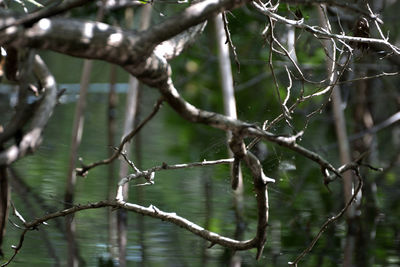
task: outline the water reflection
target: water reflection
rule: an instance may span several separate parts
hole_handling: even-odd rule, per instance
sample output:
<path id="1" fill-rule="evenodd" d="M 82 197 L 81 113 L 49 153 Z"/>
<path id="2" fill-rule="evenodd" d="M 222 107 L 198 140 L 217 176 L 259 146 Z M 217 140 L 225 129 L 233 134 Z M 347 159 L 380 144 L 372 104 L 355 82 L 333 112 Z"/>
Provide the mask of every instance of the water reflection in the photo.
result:
<path id="1" fill-rule="evenodd" d="M 299 159 L 285 155 L 291 161 L 280 161 L 281 155 L 274 151 L 267 154 L 263 163 L 268 171 L 280 175 L 270 191 L 270 228 L 264 253 L 259 262 L 254 261 L 255 251 L 237 252 L 241 257 L 243 266 L 287 266 L 287 262 L 294 259 L 307 245 L 325 220 L 341 207 L 338 195 L 324 190 L 323 185 L 308 181 L 317 177 L 315 166 L 308 166 Z M 174 212 L 214 231 L 232 237 L 235 231 L 233 204 L 233 194 L 230 189 L 228 166 L 160 172 L 156 176 L 156 185 L 138 188 L 131 187 L 130 201 L 147 206 L 152 204 L 163 210 Z M 12 199 L 17 209 L 29 220 L 48 212 L 62 208 L 69 149 L 70 135 L 77 90 L 77 86 L 61 85 L 68 89 L 45 131 L 43 144 L 36 153 L 17 162 L 14 167 L 19 178 L 12 179 L 13 185 Z M 128 212 L 127 266 L 227 266 L 227 259 L 223 257 L 224 249 L 218 246 L 207 248 L 209 244 L 190 233 L 171 224 Z M 224 133 L 217 134 L 210 144 L 200 136 L 196 136 L 200 145 L 193 144 L 190 156 L 182 146 L 181 136 L 186 129 L 177 129 L 176 124 L 186 124 L 166 107 L 143 130 L 141 137 L 142 149 L 141 165 L 145 168 L 160 164 L 186 162 L 190 159 L 214 159 L 225 151 Z M 40 231 L 28 233 L 23 247 L 14 265 L 65 266 L 67 248 L 63 222 L 52 220 L 48 226 L 41 226 Z M 107 209 L 86 211 L 76 214 L 76 239 L 79 245 L 80 253 L 88 266 L 111 266 L 115 261 L 109 251 Z M 85 163 L 107 158 L 111 149 L 107 140 L 107 84 L 99 85 L 93 84 L 90 89 L 87 108 L 87 121 L 79 154 Z M 367 234 L 371 234 L 368 264 L 399 266 L 400 228 L 396 215 L 399 206 L 394 202 L 392 215 L 390 211 L 380 212 L 379 219 L 372 219 L 374 225 Z M 345 232 L 345 222 L 341 221 L 328 229 L 310 256 L 304 260 L 304 266 L 337 266 L 342 263 Z M 108 178 L 111 172 L 117 178 L 117 170 L 107 171 L 108 166 L 92 169 L 87 177 L 78 179 L 76 193 L 76 203 L 94 202 L 108 197 Z M 248 174 L 244 173 L 245 186 L 244 209 L 246 220 L 244 238 L 251 238 L 256 228 L 256 211 L 251 182 Z M 144 89 L 141 105 L 142 113 L 147 115 L 158 96 L 155 90 Z M 1 89 L 0 100 L 1 124 L 9 117 L 10 91 Z M 20 230 L 8 225 L 4 248 L 7 258 L 12 251 L 9 247 L 18 241 Z M 382 195 L 378 200 L 388 203 L 397 198 L 398 188 L 388 189 L 386 183 L 382 178 L 379 190 Z M 116 88 L 120 104 L 125 102 L 126 84 L 119 84 Z M 119 104 L 115 110 L 116 125 L 122 125 L 124 106 Z M 332 184 L 331 192 L 339 192 L 340 184 Z M 116 136 L 121 136 L 121 127 L 116 127 Z M 199 134 L 208 129 L 199 127 Z M 380 208 L 384 209 L 384 203 L 380 203 Z M 132 158 L 139 160 L 137 155 Z"/>

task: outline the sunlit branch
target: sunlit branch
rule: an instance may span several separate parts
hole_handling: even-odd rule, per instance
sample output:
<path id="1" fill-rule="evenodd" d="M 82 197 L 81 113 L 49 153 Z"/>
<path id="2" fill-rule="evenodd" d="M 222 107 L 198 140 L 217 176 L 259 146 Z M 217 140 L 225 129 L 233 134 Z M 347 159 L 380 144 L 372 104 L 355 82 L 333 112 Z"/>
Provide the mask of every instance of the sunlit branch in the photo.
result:
<path id="1" fill-rule="evenodd" d="M 273 32 L 274 27 L 273 22 L 274 24 L 273 20 L 270 20 L 270 34 L 272 39 L 271 43 L 276 43 L 289 60 L 293 65 L 301 77 L 301 79 L 309 83 L 318 84 L 322 82 L 315 82 L 310 80 L 305 77 L 301 69 L 298 65 L 296 61 L 294 60 L 289 52 L 279 41 L 274 35 Z M 271 47 L 272 49 L 272 44 Z"/>
<path id="2" fill-rule="evenodd" d="M 277 77 L 276 78 L 273 62 L 273 51 L 274 43 L 280 44 L 278 40 L 277 41 L 274 35 L 274 28 L 275 30 L 274 22 L 271 18 L 267 18 L 269 19 L 270 30 L 269 31 L 270 47 L 269 51 L 268 64 L 270 69 L 274 84 L 275 89 L 281 109 L 282 109 L 282 114 L 284 117 L 287 124 L 292 128 L 293 128 L 290 121 L 292 118 L 286 107 L 283 105 L 280 93 Z M 287 56 L 291 59 L 290 55 L 288 53 Z M 302 75 L 301 70 L 300 73 Z M 297 64 L 294 65 L 297 66 Z"/>
<path id="3" fill-rule="evenodd" d="M 136 171 L 136 173 L 135 174 L 131 174 L 121 179 L 118 185 L 121 186 L 134 179 L 137 179 L 143 177 L 147 177 L 153 173 L 163 170 L 186 169 L 184 168 L 201 167 L 222 164 L 229 164 L 233 162 L 234 161 L 233 157 L 228 159 L 224 159 L 209 161 L 204 160 L 204 161 L 199 162 L 195 162 L 171 165 L 164 163 L 160 166 L 156 166 L 146 170 L 142 171 Z"/>
<path id="4" fill-rule="evenodd" d="M 400 55 L 400 48 L 390 43 L 386 39 L 366 38 L 360 37 L 356 37 L 344 35 L 331 33 L 325 30 L 318 26 L 311 26 L 304 23 L 304 19 L 298 20 L 292 20 L 279 15 L 270 10 L 271 9 L 266 7 L 260 2 L 258 3 L 253 1 L 252 3 L 255 8 L 263 14 L 280 22 L 297 27 L 298 28 L 303 29 L 313 34 L 317 37 L 322 38 L 333 38 L 338 40 L 347 41 L 358 42 L 372 44 L 380 44 L 384 46 L 396 55 Z"/>
<path id="5" fill-rule="evenodd" d="M 161 56 L 167 60 L 170 60 L 180 55 L 183 50 L 187 47 L 195 42 L 197 36 L 202 33 L 204 29 L 207 24 L 207 21 L 191 27 L 179 34 L 178 34 L 170 39 L 165 41 L 158 45 L 155 49 L 155 53 Z"/>
<path id="6" fill-rule="evenodd" d="M 152 27 L 141 35 L 141 45 L 144 46 L 147 44 L 153 45 L 158 44 L 171 38 L 191 27 L 199 24 L 223 11 L 232 9 L 243 5 L 247 3 L 247 0 L 239 0 L 235 1 L 231 0 L 208 0 L 198 2 L 190 6 L 176 16 L 167 19 L 159 24 Z"/>
<path id="7" fill-rule="evenodd" d="M 121 151 L 120 154 L 131 168 L 136 172 L 140 172 L 140 171 L 133 162 L 129 159 L 128 158 L 127 152 L 125 151 Z M 113 148 L 116 150 L 118 150 L 118 148 Z"/>
<path id="8" fill-rule="evenodd" d="M 222 236 L 214 232 L 209 231 L 198 225 L 180 216 L 175 213 L 171 213 L 165 212 L 152 205 L 146 208 L 142 206 L 126 202 L 118 198 L 113 206 L 136 212 L 137 213 L 166 221 L 174 224 L 181 227 L 206 240 L 212 243 L 212 245 L 216 244 L 235 250 L 247 250 L 256 247 L 258 240 L 257 236 L 252 239 L 244 241 L 241 241 Z"/>
<path id="9" fill-rule="evenodd" d="M 25 228 L 22 233 L 18 245 L 13 246 L 14 252 L 13 256 L 5 263 L 0 266 L 6 266 L 14 259 L 22 247 L 25 235 L 28 231 L 37 229 L 40 226 L 50 220 L 60 217 L 64 217 L 67 215 L 86 210 L 93 209 L 103 208 L 105 207 L 120 208 L 140 214 L 170 222 L 183 228 L 206 240 L 210 241 L 213 244 L 218 244 L 225 247 L 236 250 L 245 250 L 257 247 L 259 238 L 257 236 L 250 240 L 242 241 L 237 240 L 222 236 L 216 233 L 209 231 L 198 225 L 174 213 L 168 213 L 163 211 L 152 205 L 146 207 L 126 202 L 118 198 L 117 201 L 103 201 L 81 205 L 76 205 L 70 208 L 50 213 L 24 224 Z"/>
<path id="10" fill-rule="evenodd" d="M 287 94 L 282 105 L 283 105 L 285 109 L 289 114 L 289 109 L 287 108 L 287 104 L 290 98 L 292 85 L 292 80 L 291 75 L 286 65 L 285 67 L 286 71 L 288 75 L 289 83 L 289 85 L 287 87 Z"/>
<path id="11" fill-rule="evenodd" d="M 340 176 L 339 172 L 328 162 L 318 154 L 307 149 L 296 143 L 296 139 L 301 136 L 302 132 L 295 136 L 283 136 L 275 135 L 269 132 L 262 130 L 258 126 L 225 116 L 221 114 L 207 111 L 199 109 L 187 102 L 181 97 L 170 79 L 168 83 L 163 85 L 159 90 L 173 109 L 184 118 L 192 122 L 205 124 L 212 127 L 228 131 L 239 133 L 244 137 L 258 137 L 271 142 L 290 149 L 308 158 L 317 163 L 322 167 L 331 171 Z"/>
<path id="12" fill-rule="evenodd" d="M 328 95 L 327 99 L 321 104 L 318 108 L 307 115 L 307 124 L 311 117 L 321 112 L 324 107 L 329 103 L 332 93 L 335 87 L 339 82 L 341 78 L 346 70 L 347 67 L 350 63 L 351 58 L 351 54 L 350 53 L 344 65 L 337 76 L 336 74 L 336 64 L 332 64 L 333 71 L 330 71 L 331 74 L 335 74 L 335 75 L 333 75 L 330 82 L 326 88 L 322 90 L 312 94 L 304 96 L 302 100 L 306 100 L 316 96 L 323 95 Z"/>
<path id="13" fill-rule="evenodd" d="M 46 18 L 58 15 L 76 7 L 82 6 L 92 1 L 89 0 L 78 0 L 76 1 L 56 1 L 41 9 L 35 12 L 31 13 L 19 18 L 10 18 L 3 23 L 0 22 L 0 31 L 12 26 L 25 25 L 30 25 L 38 21 L 43 18 Z"/>
<path id="14" fill-rule="evenodd" d="M 382 31 L 378 21 L 376 20 L 374 20 L 375 25 L 377 28 L 380 35 L 382 39 L 388 41 L 389 37 L 385 37 Z M 374 14 L 368 3 L 366 3 L 367 8 L 369 12 L 369 16 L 374 16 Z M 384 22 L 380 21 L 380 25 L 381 24 Z"/>
<path id="15" fill-rule="evenodd" d="M 15 207 L 15 206 L 12 201 L 10 202 L 12 209 L 12 214 L 18 218 L 20 222 L 21 222 L 25 224 L 26 222 L 26 221 L 23 217 L 17 210 Z"/>

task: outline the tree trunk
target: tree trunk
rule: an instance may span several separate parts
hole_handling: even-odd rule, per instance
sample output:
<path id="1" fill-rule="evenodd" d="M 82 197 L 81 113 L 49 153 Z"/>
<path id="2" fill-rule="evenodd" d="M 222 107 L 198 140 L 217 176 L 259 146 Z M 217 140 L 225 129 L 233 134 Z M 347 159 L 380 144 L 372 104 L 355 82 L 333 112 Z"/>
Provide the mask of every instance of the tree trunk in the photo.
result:
<path id="1" fill-rule="evenodd" d="M 347 132 L 346 121 L 342 103 L 342 99 L 339 85 L 335 85 L 332 89 L 331 97 L 335 129 L 338 142 L 339 149 L 340 163 L 343 165 L 351 162 L 351 156 Z M 352 266 L 352 257 L 354 250 L 354 237 L 351 233 L 352 226 L 355 213 L 355 206 L 351 204 L 346 212 L 346 216 L 348 224 L 348 233 L 344 250 L 344 255 L 343 266 Z M 323 42 L 327 52 L 326 63 L 327 73 L 330 78 L 328 83 L 333 84 L 337 79 L 337 72 L 335 68 L 336 58 L 332 40 L 326 40 Z M 345 204 L 349 202 L 352 196 L 354 187 L 353 182 L 353 177 L 350 170 L 342 174 L 343 190 L 343 199 Z M 326 6 L 321 6 L 319 10 L 319 17 L 321 26 L 327 30 L 331 30 L 326 17 Z"/>
<path id="2" fill-rule="evenodd" d="M 224 16 L 220 13 L 214 20 L 215 29 L 218 52 L 218 57 L 221 81 L 221 86 L 223 95 L 224 109 L 224 114 L 234 119 L 237 119 L 236 102 L 234 93 L 233 80 L 229 50 L 229 45 L 227 42 L 227 37 L 224 28 Z M 242 173 L 239 164 L 237 174 L 233 173 L 233 170 L 231 170 L 232 187 L 234 190 L 234 205 L 236 221 L 235 239 L 242 240 L 244 235 L 243 202 L 243 184 Z M 232 253 L 230 260 L 230 266 L 241 266 L 241 258 L 238 254 Z M 228 131 L 227 136 L 228 143 L 232 136 L 232 133 Z M 228 148 L 228 153 L 230 157 L 233 157 L 233 152 Z M 232 164 L 231 169 L 233 169 Z"/>
<path id="3" fill-rule="evenodd" d="M 115 86 L 116 84 L 117 69 L 116 65 L 111 65 L 110 74 L 110 89 L 108 99 L 107 121 L 108 143 L 108 156 L 111 157 L 115 151 L 111 148 L 115 146 L 115 141 L 117 124 L 116 119 L 116 110 L 118 99 Z M 117 239 L 117 225 L 115 213 L 112 208 L 108 208 L 107 215 L 108 213 L 108 237 L 109 251 L 111 258 L 118 259 L 117 246 L 118 248 Z M 115 197 L 116 185 L 115 160 L 108 165 L 108 172 L 107 199 L 112 201 Z"/>
<path id="4" fill-rule="evenodd" d="M 138 80 L 134 77 L 130 75 L 129 84 L 129 88 L 126 103 L 125 117 L 123 137 L 127 134 L 132 130 L 136 113 L 138 96 L 138 88 L 139 84 Z M 118 221 L 119 255 L 119 263 L 121 267 L 126 266 L 126 251 L 127 235 L 126 231 L 127 223 L 127 214 L 125 210 L 118 210 L 117 221 Z M 149 27 L 150 22 L 151 6 L 146 4 L 142 9 L 140 30 L 143 30 Z M 124 177 L 128 174 L 128 166 L 126 162 L 121 162 L 119 176 L 121 180 Z M 127 9 L 127 13 L 125 15 L 127 26 L 130 27 L 133 22 L 133 13 L 132 9 Z M 124 200 L 128 200 L 128 184 L 125 184 L 123 188 L 123 194 Z M 124 148 L 126 151 L 128 158 L 130 154 L 129 151 L 130 145 L 126 144 Z"/>
<path id="5" fill-rule="evenodd" d="M 9 189 L 7 173 L 7 166 L 0 166 L 0 256 L 4 256 L 2 249 L 3 238 L 5 234 L 6 224 L 8 218 L 9 196 Z"/>

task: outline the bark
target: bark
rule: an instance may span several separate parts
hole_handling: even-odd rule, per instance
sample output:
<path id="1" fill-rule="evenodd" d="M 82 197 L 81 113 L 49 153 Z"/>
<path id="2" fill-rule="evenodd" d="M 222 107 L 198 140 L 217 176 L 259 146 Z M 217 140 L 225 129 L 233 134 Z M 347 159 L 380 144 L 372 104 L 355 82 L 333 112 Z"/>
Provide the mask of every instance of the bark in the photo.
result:
<path id="1" fill-rule="evenodd" d="M 110 76 L 110 89 L 108 97 L 107 129 L 108 135 L 108 153 L 110 158 L 114 152 L 111 148 L 115 147 L 116 128 L 117 126 L 116 121 L 116 117 L 118 97 L 116 91 L 116 82 L 117 68 L 115 65 L 111 65 Z M 115 213 L 112 208 L 108 208 L 107 212 L 108 218 L 108 240 L 109 252 L 112 258 L 117 258 L 117 239 L 116 218 Z M 115 183 L 116 185 L 117 180 L 115 176 L 115 163 L 111 162 L 108 166 L 108 177 L 107 186 L 108 190 L 107 195 L 107 199 L 110 200 L 114 199 L 115 192 L 116 188 Z"/>
<path id="2" fill-rule="evenodd" d="M 375 134 L 370 131 L 374 126 L 374 122 L 370 108 L 370 99 L 373 94 L 374 86 L 366 81 L 358 81 L 355 86 L 354 107 L 353 113 L 355 125 L 355 132 L 367 132 L 364 136 L 358 139 L 353 143 L 354 155 L 357 158 L 364 154 L 361 160 L 364 163 L 370 164 L 370 162 L 379 162 L 377 156 L 376 145 L 377 139 Z M 365 178 L 364 196 L 363 207 L 360 202 L 357 207 L 360 215 L 355 222 L 356 226 L 353 230 L 353 234 L 356 238 L 355 243 L 355 263 L 359 266 L 367 266 L 371 264 L 368 260 L 367 253 L 372 236 L 368 230 L 370 226 L 367 222 L 376 221 L 378 216 L 373 189 L 376 188 L 376 182 L 367 171 L 363 171 L 362 173 Z M 362 70 L 356 68 L 354 72 L 365 74 Z"/>
<path id="3" fill-rule="evenodd" d="M 335 85 L 332 89 L 331 97 L 335 129 L 338 143 L 340 162 L 342 166 L 351 162 L 351 156 L 349 142 L 347 132 L 346 121 L 342 103 L 342 99 L 339 85 Z M 355 207 L 352 204 L 346 212 L 346 214 L 348 225 L 348 232 L 344 249 L 344 255 L 343 266 L 352 266 L 352 261 L 354 249 L 354 237 L 350 230 L 354 227 Z M 327 52 L 326 63 L 328 76 L 330 76 L 330 84 L 335 83 L 338 77 L 336 67 L 336 55 L 335 45 L 331 39 L 324 42 Z M 343 197 L 344 203 L 348 203 L 352 197 L 354 188 L 353 182 L 353 178 L 351 171 L 343 172 L 342 179 Z M 328 20 L 325 6 L 321 6 L 319 10 L 319 15 L 322 27 L 330 31 L 331 31 L 330 25 Z"/>
<path id="4" fill-rule="evenodd" d="M 250 152 L 246 150 L 243 139 L 247 137 L 257 137 L 287 148 L 314 161 L 324 172 L 328 170 L 338 176 L 348 169 L 344 167 L 340 170 L 335 168 L 321 156 L 299 145 L 296 140 L 301 137 L 302 133 L 291 136 L 280 136 L 263 130 L 258 126 L 241 121 L 229 116 L 199 109 L 186 101 L 180 95 L 171 78 L 171 71 L 168 60 L 178 55 L 183 48 L 193 41 L 193 37 L 202 31 L 203 25 L 199 25 L 219 12 L 243 5 L 246 1 L 210 0 L 195 4 L 187 8 L 175 17 L 169 18 L 146 31 L 134 32 L 100 23 L 58 18 L 47 18 L 39 20 L 38 15 L 28 23 L 20 24 L 20 20 L 5 12 L 0 22 L 0 27 L 10 26 L 4 31 L 0 31 L 0 45 L 14 48 L 27 47 L 46 49 L 84 58 L 104 60 L 121 66 L 140 81 L 158 89 L 167 103 L 182 117 L 193 123 L 200 123 L 232 133 L 230 147 L 233 152 L 236 168 L 241 161 L 248 167 L 252 175 L 257 204 L 257 231 L 254 239 L 243 241 L 220 236 L 205 229 L 175 214 L 163 212 L 153 206 L 147 208 L 127 202 L 123 187 L 131 180 L 140 176 L 150 177 L 155 171 L 150 173 L 146 171 L 136 173 L 136 177 L 122 176 L 119 184 L 117 200 L 94 203 L 87 205 L 75 206 L 57 213 L 47 215 L 33 222 L 34 225 L 58 216 L 64 216 L 85 209 L 109 206 L 134 211 L 140 214 L 162 219 L 183 227 L 209 241 L 236 250 L 257 248 L 257 259 L 261 256 L 266 239 L 269 210 L 267 187 L 274 179 L 267 177 L 258 159 Z M 308 25 L 301 21 L 287 19 L 277 14 L 274 9 L 260 3 L 254 2 L 255 8 L 272 19 L 310 32 L 320 38 L 325 37 L 349 41 L 370 43 L 374 42 L 384 45 L 398 55 L 400 50 L 385 40 L 360 38 L 338 35 Z M 333 62 L 329 63 L 328 72 L 332 74 L 329 81 L 334 92 L 339 90 L 331 85 L 336 79 Z M 346 133 L 344 119 L 338 125 L 338 133 Z M 125 266 L 123 248 L 119 265 Z M 167 169 L 168 165 L 163 165 L 161 169 Z M 330 58 L 335 60 L 333 51 Z M 340 139 L 348 140 L 346 136 Z M 133 123 L 126 120 L 128 125 Z M 344 144 L 343 151 L 347 150 Z M 28 228 L 33 224 L 27 224 Z M 2 158 L 0 153 L 0 163 Z"/>
<path id="5" fill-rule="evenodd" d="M 129 82 L 129 86 L 126 103 L 125 117 L 123 135 L 124 137 L 128 134 L 133 130 L 134 122 L 136 118 L 136 113 L 138 104 L 139 86 L 139 81 L 134 77 L 130 75 Z M 127 215 L 126 211 L 122 210 L 118 210 L 118 227 L 119 249 L 119 263 L 121 267 L 126 266 L 126 256 L 127 234 L 126 230 L 127 226 Z M 151 15 L 151 6 L 146 4 L 142 9 L 140 30 L 144 30 L 149 27 Z M 127 176 L 129 167 L 127 163 L 121 161 L 120 168 L 119 177 L 123 178 L 123 177 Z M 132 14 L 126 13 L 125 17 L 129 28 L 133 22 L 133 11 L 129 9 Z M 128 184 L 123 185 L 123 194 L 124 200 L 128 200 Z M 124 145 L 124 150 L 126 150 L 126 155 L 129 159 L 130 153 L 130 144 L 128 143 Z"/>
<path id="6" fill-rule="evenodd" d="M 224 29 L 224 18 L 222 14 L 218 14 L 214 19 L 217 46 L 218 50 L 218 59 L 220 72 L 222 93 L 223 93 L 224 109 L 225 115 L 234 119 L 237 119 L 236 102 L 234 93 L 233 80 L 229 50 L 227 39 L 227 34 Z M 243 181 L 242 172 L 240 166 L 240 161 L 235 161 L 231 166 L 231 185 L 234 192 L 234 206 L 236 222 L 235 238 L 239 240 L 243 240 L 244 231 L 243 200 Z M 233 252 L 231 255 L 230 266 L 241 266 L 241 257 Z M 227 131 L 227 136 L 228 142 L 232 137 L 232 133 Z M 228 148 L 229 157 L 234 157 L 232 151 Z"/>
<path id="7" fill-rule="evenodd" d="M 0 150 L 0 232 L 0 245 L 1 245 L 5 231 L 5 227 L 8 215 L 9 201 L 10 197 L 7 173 L 8 166 L 13 162 L 33 151 L 40 145 L 42 132 L 50 117 L 55 106 L 57 93 L 55 81 L 45 65 L 39 56 L 33 56 L 32 58 L 33 64 L 32 69 L 43 88 L 44 92 L 41 99 L 36 102 L 32 111 L 31 120 L 31 124 L 25 134 L 21 132 L 15 144 Z M 21 76 L 25 77 L 21 83 L 22 85 L 27 84 L 26 82 L 30 73 L 25 70 Z M 21 102 L 25 102 L 23 98 L 26 96 L 23 92 L 27 88 L 21 86 L 20 91 Z M 23 124 L 18 126 L 22 128 L 28 121 L 27 119 Z M 5 129 L 6 134 L 14 131 Z M 13 125 L 11 122 L 10 126 L 12 129 Z"/>
<path id="8" fill-rule="evenodd" d="M 22 135 L 20 142 L 17 144 L 12 145 L 0 152 L 0 165 L 9 165 L 20 158 L 26 155 L 34 152 L 41 142 L 41 137 L 43 130 L 52 114 L 57 98 L 57 93 L 56 82 L 44 63 L 39 56 L 35 56 L 33 70 L 43 88 L 44 93 L 41 99 L 37 102 L 37 106 L 33 112 L 33 115 L 31 120 L 29 129 L 24 133 Z"/>
<path id="9" fill-rule="evenodd" d="M 86 99 L 88 88 L 90 83 L 90 79 L 93 63 L 91 60 L 86 59 L 84 62 L 80 85 L 80 92 L 78 102 L 75 109 L 75 115 L 73 125 L 70 150 L 69 167 L 67 176 L 65 198 L 65 208 L 71 208 L 74 202 L 74 198 L 76 182 L 76 172 L 75 172 L 78 149 L 80 145 L 82 137 L 84 125 L 84 113 L 86 105 Z M 68 248 L 68 266 L 78 266 L 83 264 L 75 238 L 75 229 L 76 227 L 73 215 L 65 217 Z M 97 13 L 96 20 L 100 22 L 103 18 L 103 7 L 100 7 Z"/>
<path id="10" fill-rule="evenodd" d="M 72 134 L 70 150 L 69 166 L 66 184 L 65 200 L 65 208 L 69 208 L 73 206 L 74 200 L 76 180 L 76 175 L 75 170 L 78 151 L 82 136 L 84 124 L 84 111 L 86 104 L 86 96 L 90 81 L 90 76 L 92 68 L 92 64 L 91 60 L 85 60 L 84 63 L 80 86 L 80 93 L 78 101 L 76 105 Z M 65 217 L 68 248 L 68 266 L 79 266 L 79 251 L 75 239 L 75 223 L 73 215 Z"/>
<path id="11" fill-rule="evenodd" d="M 7 170 L 7 166 L 3 165 L 1 166 L 0 167 L 0 256 L 4 256 L 4 254 L 2 250 L 3 239 L 5 235 L 7 219 L 8 219 L 8 213 L 10 196 L 10 192 L 8 182 Z"/>

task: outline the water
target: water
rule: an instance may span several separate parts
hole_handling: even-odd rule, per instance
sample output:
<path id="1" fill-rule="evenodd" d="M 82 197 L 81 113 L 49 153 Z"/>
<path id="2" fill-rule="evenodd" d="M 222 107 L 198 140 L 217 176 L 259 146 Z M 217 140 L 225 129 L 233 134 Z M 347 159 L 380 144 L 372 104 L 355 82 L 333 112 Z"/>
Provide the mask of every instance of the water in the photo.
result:
<path id="1" fill-rule="evenodd" d="M 73 118 L 75 91 L 68 88 L 68 94 L 56 109 L 45 131 L 43 144 L 36 153 L 17 162 L 14 166 L 19 175 L 31 188 L 32 192 L 40 196 L 48 206 L 54 207 L 54 209 L 37 208 L 37 202 L 28 196 L 31 206 L 35 207 L 35 214 L 24 202 L 13 189 L 12 198 L 18 210 L 28 221 L 47 212 L 62 208 L 68 163 L 70 137 Z M 193 168 L 188 170 L 164 171 L 156 174 L 156 184 L 150 187 L 143 188 L 141 203 L 145 206 L 152 204 L 165 211 L 172 211 L 193 220 L 201 225 L 204 220 L 205 206 L 203 184 L 204 171 Z M 184 266 L 193 261 L 194 254 L 192 250 L 203 250 L 204 244 L 200 239 L 187 232 L 168 223 L 149 218 L 144 218 L 145 232 L 143 241 L 150 252 L 146 261 L 150 264 L 163 264 L 166 259 L 174 266 Z M 86 163 L 106 158 L 108 149 L 106 141 L 106 94 L 98 90 L 89 94 L 83 138 L 79 154 Z M 81 254 L 89 266 L 95 266 L 99 258 L 108 256 L 106 209 L 85 211 L 76 215 L 77 237 Z M 142 136 L 143 148 L 143 167 L 148 168 L 154 165 L 161 165 L 163 161 L 171 164 L 183 162 L 181 158 L 169 152 L 179 141 L 175 131 L 165 123 L 165 113 L 160 113 L 143 130 Z M 107 195 L 107 167 L 102 166 L 91 170 L 87 178 L 78 178 L 76 190 L 76 203 L 87 203 L 105 199 Z M 49 255 L 48 250 L 39 233 L 35 231 L 27 234 L 23 248 L 16 259 L 21 266 L 31 263 L 43 266 L 50 266 L 57 261 Z M 128 250 L 128 261 L 133 263 L 142 261 L 141 250 L 137 225 L 139 216 L 129 213 Z M 42 226 L 39 230 L 47 233 L 61 264 L 65 264 L 67 246 L 64 235 L 54 227 L 54 223 L 49 220 L 49 226 Z M 221 228 L 230 211 L 229 194 L 225 199 L 214 200 L 219 206 L 216 210 L 226 212 L 214 217 L 215 224 L 219 223 Z M 144 117 L 149 111 L 158 96 L 154 90 L 146 89 L 142 105 Z M 6 255 L 10 256 L 10 245 L 17 242 L 20 231 L 9 225 L 5 247 Z M 213 182 L 214 195 L 224 195 L 228 185 L 222 180 Z M 122 121 L 124 107 L 122 103 L 118 109 L 119 126 Z M 137 188 L 131 187 L 130 200 L 134 202 L 138 198 L 134 195 Z M 125 94 L 119 94 L 119 103 L 125 102 Z M 18 223 L 17 219 L 11 215 L 12 220 Z M 126 85 L 121 85 L 122 91 Z M 215 247 L 215 251 L 222 250 Z"/>
<path id="2" fill-rule="evenodd" d="M 277 183 L 270 186 L 270 223 L 265 250 L 260 260 L 255 262 L 255 250 L 238 252 L 244 266 L 287 266 L 287 262 L 294 259 L 309 243 L 324 221 L 341 208 L 340 183 L 332 184 L 330 194 L 323 186 L 318 166 L 288 152 L 281 152 L 268 144 L 268 154 L 263 162 L 267 174 L 277 178 Z M 208 224 L 211 230 L 232 238 L 235 228 L 234 222 L 233 197 L 229 183 L 229 168 L 225 166 L 157 172 L 154 186 L 130 187 L 130 201 L 147 206 L 151 204 L 164 211 L 174 212 L 200 225 Z M 45 131 L 43 144 L 33 156 L 28 156 L 14 164 L 13 168 L 29 187 L 30 192 L 24 191 L 22 185 L 12 181 L 12 200 L 19 212 L 29 221 L 48 212 L 62 209 L 68 164 L 69 147 L 77 89 L 66 84 L 67 94 L 57 107 Z M 207 250 L 208 243 L 189 232 L 169 223 L 135 214 L 131 212 L 128 216 L 128 239 L 127 258 L 129 266 L 145 265 L 154 266 L 226 266 L 228 261 L 223 248 L 217 245 Z M 170 164 L 221 158 L 225 157 L 225 133 L 215 130 L 211 130 L 205 126 L 196 126 L 190 131 L 191 124 L 176 116 L 166 104 L 152 121 L 144 127 L 141 136 L 144 169 L 166 162 Z M 379 216 L 368 220 L 365 226 L 369 231 L 368 264 L 376 266 L 400 266 L 398 254 L 400 241 L 397 205 L 393 205 L 393 211 L 387 209 L 391 201 L 397 201 L 394 191 L 388 191 L 388 181 L 382 180 L 378 188 Z M 41 226 L 39 230 L 27 233 L 23 247 L 11 266 L 43 266 L 66 265 L 67 245 L 63 229 L 64 221 L 60 219 L 49 221 L 49 226 Z M 106 129 L 107 86 L 94 84 L 89 93 L 83 138 L 79 153 L 85 164 L 106 158 L 108 151 Z M 77 238 L 80 254 L 88 266 L 97 266 L 100 259 L 107 260 L 110 256 L 108 249 L 107 209 L 81 211 L 76 214 Z M 341 219 L 334 227 L 330 226 L 311 254 L 304 259 L 300 266 L 338 266 L 342 263 L 346 229 L 345 221 Z M 84 204 L 107 199 L 107 166 L 101 166 L 91 170 L 87 178 L 78 178 L 76 190 L 76 203 Z M 252 238 L 256 228 L 256 210 L 251 180 L 248 172 L 244 169 L 245 187 L 245 209 L 246 223 L 245 238 Z M 7 259 L 13 251 L 10 247 L 17 244 L 21 231 L 9 223 L 3 248 Z M 158 96 L 156 90 L 145 88 L 142 92 L 143 100 L 141 104 L 142 118 L 149 113 Z M 117 111 L 118 125 L 118 139 L 121 132 L 124 109 L 126 84 L 117 86 L 119 94 L 119 103 Z M 8 107 L 10 91 L 1 95 L 1 124 L 10 116 Z M 14 223 L 19 223 L 15 216 L 9 216 Z"/>

